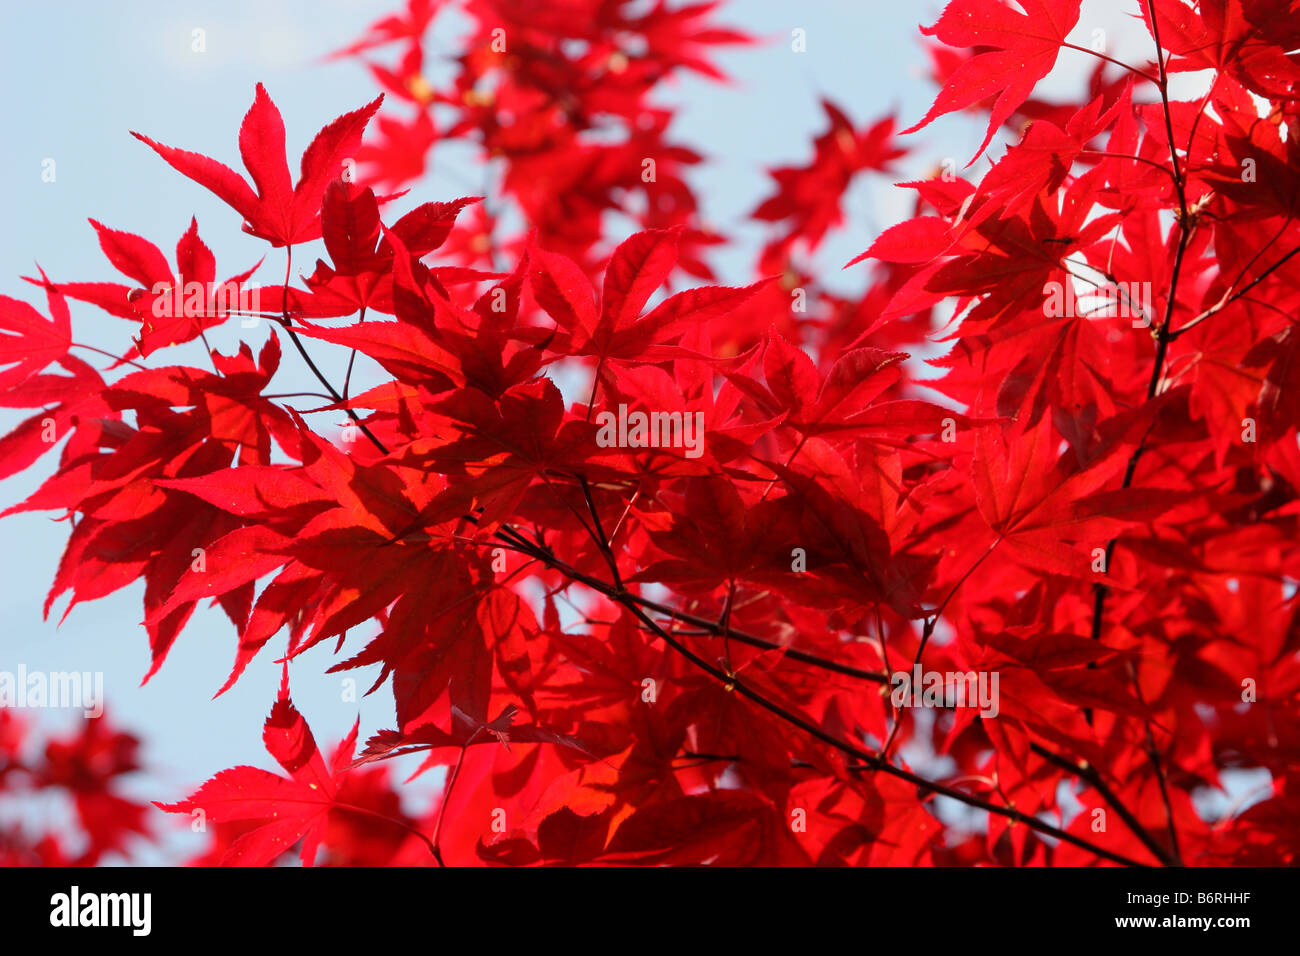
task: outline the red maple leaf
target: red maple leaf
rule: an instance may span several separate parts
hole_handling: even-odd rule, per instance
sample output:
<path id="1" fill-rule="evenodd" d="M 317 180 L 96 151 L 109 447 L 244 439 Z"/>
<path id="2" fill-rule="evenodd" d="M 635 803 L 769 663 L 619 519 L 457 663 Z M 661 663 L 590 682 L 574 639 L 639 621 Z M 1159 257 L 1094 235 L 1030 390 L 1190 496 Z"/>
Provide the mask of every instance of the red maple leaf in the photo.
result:
<path id="1" fill-rule="evenodd" d="M 252 179 L 253 186 L 232 169 L 206 156 L 166 146 L 136 132 L 131 134 L 154 149 L 163 159 L 183 174 L 210 190 L 244 217 L 243 231 L 267 240 L 277 247 L 303 243 L 321 237 L 320 208 L 327 185 L 346 171 L 345 160 L 355 157 L 366 125 L 382 103 L 382 95 L 364 107 L 336 118 L 319 132 L 303 153 L 299 181 L 293 185 L 285 154 L 285 131 L 282 116 L 260 82 L 252 105 L 245 116 L 238 135 L 241 158 Z"/>
<path id="2" fill-rule="evenodd" d="M 154 803 L 161 809 L 174 813 L 201 814 L 204 820 L 216 823 L 251 821 L 257 824 L 234 841 L 225 852 L 222 865 L 265 866 L 300 842 L 299 856 L 304 865 L 311 866 L 327 831 L 330 812 L 339 808 L 339 775 L 351 761 L 357 733 L 356 723 L 328 765 L 318 748 L 308 724 L 289 698 L 287 668 L 277 700 L 264 724 L 263 741 L 267 751 L 289 776 L 285 777 L 249 766 L 238 766 L 218 773 L 185 800 L 172 804 Z"/>
<path id="3" fill-rule="evenodd" d="M 912 133 L 930 124 L 935 118 L 967 107 L 995 94 L 985 137 L 968 166 L 984 152 L 997 130 L 1030 95 L 1037 83 L 1053 69 L 1062 44 L 1079 19 L 1081 0 L 1018 0 L 1023 14 L 1002 0 L 951 0 L 934 26 L 922 29 L 923 34 L 935 37 L 950 47 L 981 47 L 953 72 L 923 119 L 902 133 Z"/>

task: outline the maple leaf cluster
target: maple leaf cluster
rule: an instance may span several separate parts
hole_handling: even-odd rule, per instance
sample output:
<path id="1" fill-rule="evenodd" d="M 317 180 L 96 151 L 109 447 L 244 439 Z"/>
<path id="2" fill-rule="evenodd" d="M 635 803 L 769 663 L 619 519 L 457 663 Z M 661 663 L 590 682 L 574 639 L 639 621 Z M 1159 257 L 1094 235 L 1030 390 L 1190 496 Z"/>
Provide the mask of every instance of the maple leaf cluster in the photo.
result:
<path id="1" fill-rule="evenodd" d="M 285 277 L 244 300 L 259 263 L 193 301 L 187 289 L 217 286 L 215 261 L 192 219 L 171 263 L 153 242 L 91 221 L 106 257 L 130 284 L 33 278 L 49 312 L 0 296 L 0 389 L 6 406 L 37 410 L 0 442 L 0 477 L 26 469 L 61 442 L 54 475 L 8 512 L 50 510 L 75 519 L 45 609 L 67 594 L 67 610 L 141 580 L 153 676 L 202 601 L 221 607 L 237 634 L 223 692 L 264 652 L 285 665 L 263 743 L 284 774 L 243 766 L 220 772 L 185 799 L 157 805 L 217 824 L 201 863 L 266 865 L 295 851 L 304 864 L 1294 864 L 1300 821 L 1300 491 L 1300 69 L 1297 0 L 1140 0 L 1149 61 L 1128 64 L 1071 41 L 1083 0 L 953 0 L 925 34 L 940 93 L 910 135 L 950 112 L 974 112 L 986 126 L 970 165 L 906 182 L 915 215 L 885 230 L 848 267 L 860 293 L 831 292 L 810 257 L 844 217 L 843 196 L 860 175 L 893 174 L 909 154 L 892 115 L 860 125 L 830 99 L 808 163 L 779 167 L 749 217 L 768 232 L 747 278 L 717 285 L 709 250 L 731 240 L 707 227 L 688 173 L 703 157 L 670 139 L 661 85 L 686 71 L 721 81 L 716 52 L 754 40 L 714 21 L 716 3 L 470 0 L 454 6 L 470 23 L 444 84 L 426 78 L 427 37 L 450 3 L 413 0 L 336 56 L 362 61 L 385 94 L 325 125 L 290 174 L 282 116 L 261 84 L 237 135 L 245 176 L 214 159 L 134 134 L 169 165 L 231 206 L 249 236 L 285 250 Z M 394 696 L 394 726 L 323 753 L 288 692 L 327 645 L 330 673 L 367 672 Z M 143 810 L 106 790 L 112 772 L 13 768 L 76 791 L 94 861 L 143 825 Z M 481 155 L 486 196 L 410 199 L 438 145 L 460 141 Z M 131 323 L 130 342 L 104 371 L 76 356 L 69 298 Z M 415 755 L 442 783 L 431 806 L 406 808 L 385 761 Z M 1080 102 L 1035 99 L 1037 84 L 1066 56 L 1094 67 Z M 301 361 L 323 391 L 285 394 L 273 384 L 284 360 Z M 199 339 L 213 368 L 160 364 L 171 347 Z M 294 281 L 292 250 L 319 238 L 326 257 Z M 1175 101 L 1170 76 L 1209 70 L 1203 94 Z M 66 861 L 57 842 L 12 851 L 21 860 Z M 380 384 L 353 391 L 353 363 L 369 362 Z M 1229 806 L 1222 795 L 1262 772 L 1266 783 Z M 348 361 L 341 384 L 321 371 L 330 348 Z M 271 328 L 256 344 L 239 338 L 251 316 Z M 71 752 L 109 746 L 90 729 Z"/>
<path id="2" fill-rule="evenodd" d="M 0 824 L 0 866 L 94 866 L 107 856 L 131 852 L 133 840 L 153 838 L 149 807 L 127 796 L 119 786 L 119 778 L 131 776 L 141 769 L 137 754 L 140 740 L 129 734 L 115 730 L 105 717 L 84 721 L 74 733 L 41 735 L 12 708 L 0 708 L 0 798 L 19 807 L 39 799 L 44 802 L 43 812 Z M 59 803 L 71 806 L 70 826 L 58 818 Z"/>

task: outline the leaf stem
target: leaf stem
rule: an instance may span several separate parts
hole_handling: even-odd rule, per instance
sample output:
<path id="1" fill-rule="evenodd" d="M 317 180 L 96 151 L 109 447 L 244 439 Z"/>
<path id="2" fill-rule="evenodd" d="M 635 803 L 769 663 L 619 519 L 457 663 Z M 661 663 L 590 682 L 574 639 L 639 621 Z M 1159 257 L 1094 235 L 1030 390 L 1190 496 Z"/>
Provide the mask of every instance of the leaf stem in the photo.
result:
<path id="1" fill-rule="evenodd" d="M 1158 83 L 1157 78 L 1142 70 L 1095 50 L 1064 41 L 1060 46 L 1090 55 L 1110 63 L 1153 83 Z"/>
<path id="2" fill-rule="evenodd" d="M 728 687 L 779 718 L 833 748 L 860 761 L 869 769 L 902 779 L 929 793 L 945 796 L 957 801 L 1018 822 L 1040 833 L 1072 844 L 1113 862 L 1131 866 L 1143 866 L 1139 862 L 1091 843 L 1012 807 L 996 804 L 896 766 L 881 757 L 829 733 L 806 718 L 777 704 L 751 688 L 734 674 L 728 673 L 699 657 L 648 615 L 637 596 L 568 567 L 547 548 L 532 545 L 512 528 L 502 528 L 502 536 L 543 563 L 592 588 L 627 609 L 655 634 L 684 658 Z M 718 628 L 716 622 L 706 622 L 705 627 Z M 879 681 L 881 675 L 871 674 L 868 679 Z M 679 611 L 673 616 L 687 619 Z M 735 638 L 737 633 L 731 630 L 730 637 Z"/>
<path id="3" fill-rule="evenodd" d="M 142 370 L 147 370 L 148 367 L 132 360 L 127 359 L 105 350 L 82 343 L 72 342 L 70 347 L 82 348 L 113 359 L 120 363 L 131 365 L 136 368 Z"/>
<path id="4" fill-rule="evenodd" d="M 287 246 L 286 269 L 282 297 L 284 308 L 280 323 L 308 367 L 334 400 L 335 402 L 345 405 L 344 410 L 358 428 L 382 454 L 387 454 L 388 449 L 370 430 L 352 408 L 346 406 L 346 400 L 332 385 L 313 360 L 292 328 L 288 310 L 288 296 L 292 257 L 292 246 Z"/>

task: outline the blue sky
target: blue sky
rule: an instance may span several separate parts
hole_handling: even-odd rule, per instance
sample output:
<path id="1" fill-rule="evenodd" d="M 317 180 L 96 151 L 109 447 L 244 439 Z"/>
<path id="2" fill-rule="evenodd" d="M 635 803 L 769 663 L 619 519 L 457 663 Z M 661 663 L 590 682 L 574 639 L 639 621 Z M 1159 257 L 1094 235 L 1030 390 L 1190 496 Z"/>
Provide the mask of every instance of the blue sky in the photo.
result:
<path id="1" fill-rule="evenodd" d="M 240 232 L 238 215 L 204 190 L 175 172 L 127 133 L 132 129 L 239 167 L 235 134 L 258 81 L 264 82 L 286 118 L 291 169 L 310 137 L 327 121 L 377 94 L 368 74 L 354 63 L 320 63 L 318 57 L 358 36 L 389 5 L 332 1 L 126 3 L 5 4 L 0 14 L 0 179 L 0 292 L 45 307 L 42 295 L 18 277 L 33 274 L 36 261 L 57 281 L 118 280 L 101 253 L 86 217 L 147 237 L 170 256 L 192 214 L 217 258 L 219 277 L 244 270 L 269 251 L 263 278 L 283 274 L 283 252 Z M 869 0 L 812 0 L 799 4 L 737 0 L 723 5 L 721 19 L 766 39 L 762 46 L 725 51 L 717 59 L 736 80 L 726 87 L 687 78 L 667 90 L 664 100 L 684 104 L 672 136 L 714 157 L 695 177 L 708 219 L 725 231 L 733 228 L 769 189 L 764 167 L 804 162 L 824 122 L 817 99 L 829 94 L 861 125 L 897 108 L 904 127 L 921 116 L 932 98 L 917 24 L 934 22 L 940 3 Z M 133 791 L 155 799 L 178 799 L 216 770 L 242 763 L 269 766 L 259 735 L 280 675 L 268 649 L 226 696 L 209 700 L 227 675 L 236 645 L 232 627 L 222 614 L 200 609 L 151 683 L 138 686 L 149 664 L 139 584 L 76 609 L 61 627 L 42 620 L 41 606 L 66 539 L 67 527 L 43 513 L 0 521 L 0 670 L 102 671 L 113 721 L 143 731 L 150 773 L 139 778 Z M 879 177 L 858 184 L 846 199 L 849 221 L 817 258 L 829 281 L 852 289 L 855 277 L 837 270 L 908 209 L 910 198 Z M 359 707 L 342 699 L 340 678 L 322 673 L 333 661 L 320 646 L 293 666 L 294 698 L 324 745 L 346 733 Z M 955 116 L 912 138 L 918 154 L 902 162 L 900 180 L 923 174 L 947 156 L 969 156 L 980 139 L 979 123 Z M 409 203 L 455 198 L 483 177 L 460 150 L 446 162 L 434 153 L 434 175 L 414 188 Z M 120 352 L 130 326 L 85 304 L 72 303 L 75 338 Z M 0 505 L 26 498 L 51 471 L 54 456 L 0 485 Z M 749 228 L 740 249 L 717 260 L 723 282 L 743 282 L 760 232 Z M 360 702 L 362 736 L 392 724 L 392 698 L 386 689 Z M 1080 25 L 1083 43 L 1094 24 L 1117 27 L 1116 2 L 1088 3 L 1091 19 Z M 286 353 L 282 392 L 314 385 Z M 211 335 L 215 348 L 233 352 L 241 330 L 235 322 Z M 458 30 L 437 33 L 431 56 L 454 55 Z M 205 364 L 200 350 L 182 347 L 164 355 L 169 363 Z M 32 715 L 49 726 L 70 726 L 74 711 Z M 1075 77 L 1091 64 L 1067 52 L 1061 69 Z M 807 53 L 791 51 L 791 29 L 807 31 Z M 7 430 L 27 415 L 0 411 L 0 429 Z M 45 159 L 55 160 L 55 182 L 40 179 Z M 204 30 L 205 52 L 193 52 L 194 30 Z M 310 265 L 316 249 L 297 253 L 298 266 Z M 244 333 L 259 345 L 265 329 Z M 1127 30 L 1140 43 L 1140 25 Z"/>

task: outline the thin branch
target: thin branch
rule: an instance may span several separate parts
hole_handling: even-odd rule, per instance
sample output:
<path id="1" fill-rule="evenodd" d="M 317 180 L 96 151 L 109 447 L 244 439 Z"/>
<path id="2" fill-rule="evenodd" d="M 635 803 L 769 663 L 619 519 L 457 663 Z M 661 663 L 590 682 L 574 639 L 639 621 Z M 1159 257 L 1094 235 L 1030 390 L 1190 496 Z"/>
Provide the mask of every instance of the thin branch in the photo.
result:
<path id="1" fill-rule="evenodd" d="M 594 523 L 594 529 L 588 529 L 590 535 L 597 544 L 609 567 L 616 588 L 620 591 L 625 589 L 620 575 L 616 558 L 611 547 L 612 541 L 606 538 L 598 511 L 591 493 L 590 487 L 585 477 L 579 477 L 579 481 L 591 516 Z"/>
<path id="2" fill-rule="evenodd" d="M 444 866 L 441 856 L 435 843 L 420 830 L 416 827 L 376 811 L 363 807 L 346 803 L 334 803 L 334 808 L 353 812 L 373 817 L 382 820 L 400 828 L 416 836 L 423 842 L 437 862 L 439 866 Z"/>
<path id="3" fill-rule="evenodd" d="M 1093 56 L 1118 66 L 1127 71 L 1154 83 L 1158 83 L 1157 78 L 1144 71 L 1095 50 L 1067 42 L 1061 44 L 1062 48 L 1067 48 Z"/>
<path id="4" fill-rule="evenodd" d="M 508 543 L 512 550 L 522 551 L 539 562 L 559 571 L 577 583 L 581 583 L 624 605 L 632 604 L 667 615 L 674 621 L 679 620 L 694 624 L 700 635 L 720 636 L 722 624 L 675 609 L 626 591 L 617 596 L 609 586 L 568 566 L 543 545 L 534 545 L 522 538 L 516 530 L 504 525 L 498 538 Z M 1041 757 L 1096 789 L 1146 847 L 1163 863 L 1173 866 L 1177 862 L 1154 839 L 1107 785 L 1097 771 L 1086 763 L 1078 764 L 1036 743 L 1031 743 L 1031 749 Z M 822 669 L 872 683 L 889 684 L 889 676 L 862 670 L 786 647 L 785 656 Z M 728 621 L 725 625 L 730 638 L 753 646 L 779 649 L 782 645 L 734 629 Z M 662 628 L 642 616 L 643 629 L 656 635 Z M 848 768 L 852 770 L 877 769 L 865 766 Z M 697 633 L 673 630 L 675 634 L 684 635 Z M 879 624 L 883 648 L 883 627 Z M 884 658 L 888 670 L 887 654 Z M 733 682 L 733 675 L 727 679 Z"/>
<path id="5" fill-rule="evenodd" d="M 1288 261 L 1300 254 L 1300 245 L 1288 252 L 1272 265 L 1263 271 L 1251 282 L 1236 292 L 1230 295 L 1226 294 L 1220 301 L 1171 334 L 1171 339 L 1175 339 L 1220 311 L 1228 305 L 1242 298 L 1261 282 Z"/>
<path id="6" fill-rule="evenodd" d="M 1085 149 L 1080 151 L 1083 155 L 1092 155 L 1104 158 L 1122 159 L 1146 164 L 1168 175 L 1176 185 L 1177 180 L 1173 172 L 1161 163 L 1137 155 Z"/>
<path id="7" fill-rule="evenodd" d="M 970 806 L 1019 822 L 1040 833 L 1074 845 L 1111 861 L 1131 866 L 1143 866 L 1139 862 L 1100 847 L 1011 807 L 999 805 L 893 765 L 864 749 L 834 736 L 806 719 L 769 700 L 749 687 L 734 674 L 728 674 L 697 656 L 649 618 L 642 609 L 623 595 L 609 595 L 623 605 L 652 629 L 666 643 L 693 664 L 736 692 L 795 727 L 839 751 L 860 760 L 872 769 L 906 781 L 930 793 L 945 796 Z"/>
<path id="8" fill-rule="evenodd" d="M 284 306 L 283 315 L 279 318 L 280 323 L 306 364 L 334 401 L 344 406 L 344 410 L 358 428 L 376 447 L 382 454 L 387 454 L 388 449 L 370 430 L 353 409 L 346 406 L 346 400 L 332 385 L 313 360 L 292 328 L 288 310 L 288 290 L 291 273 L 292 253 L 292 245 L 287 248 L 286 268 L 282 299 Z"/>
<path id="9" fill-rule="evenodd" d="M 432 840 L 432 851 L 440 867 L 446 867 L 440 851 L 440 834 L 447 807 L 451 798 L 462 765 L 469 746 L 482 728 L 475 729 L 475 731 L 461 748 L 455 765 L 448 779 L 439 808 Z"/>
<path id="10" fill-rule="evenodd" d="M 350 383 L 357 354 L 357 349 L 353 348 L 351 351 L 345 375 L 345 379 L 342 391 L 343 398 L 346 399 L 349 395 Z M 359 315 L 358 324 L 365 323 L 366 307 L 363 305 L 360 310 Z"/>
<path id="11" fill-rule="evenodd" d="M 633 594 L 570 568 L 550 551 L 530 544 L 513 529 L 502 528 L 504 537 L 544 563 L 601 593 L 627 609 L 664 642 L 694 665 L 736 692 L 795 727 L 837 750 L 860 761 L 869 768 L 904 780 L 930 793 L 946 796 L 957 801 L 1021 823 L 1038 832 L 1072 844 L 1111 861 L 1132 866 L 1142 866 L 1139 862 L 1100 847 L 1011 807 L 999 805 L 898 767 L 861 747 L 836 737 L 805 718 L 764 697 L 737 677 L 705 661 L 649 616 Z M 675 617 L 685 617 L 678 612 Z"/>
<path id="12" fill-rule="evenodd" d="M 1086 763 L 1076 763 L 1032 741 L 1029 748 L 1036 754 L 1053 765 L 1078 777 L 1092 787 L 1116 812 L 1124 823 L 1153 855 L 1167 866 L 1177 865 L 1177 859 L 1161 846 L 1120 800 L 1094 768 Z"/>
<path id="13" fill-rule="evenodd" d="M 302 397 L 313 397 L 332 401 L 332 396 L 323 393 L 311 392 L 291 392 L 287 393 L 264 394 L 260 397 L 273 400 Z"/>
<path id="14" fill-rule="evenodd" d="M 1178 219 L 1179 234 L 1164 316 L 1156 334 L 1156 354 L 1146 396 L 1148 403 L 1157 395 L 1171 338 L 1170 328 L 1176 303 L 1178 285 L 1185 256 L 1193 229 L 1187 213 L 1185 188 L 1173 133 L 1166 71 L 1153 0 L 1146 0 L 1160 69 L 1160 90 L 1171 158 L 1174 168 L 1180 212 Z M 1177 840 L 1172 806 L 1168 796 L 1163 766 L 1155 746 L 1149 718 L 1144 720 L 1148 742 L 1147 755 L 1157 778 L 1165 808 L 1174 859 L 1181 863 Z M 1103 582 L 1095 585 L 1091 638 L 1099 642 L 1104 624 L 1105 604 L 1109 589 Z M 1131 487 L 1139 461 L 1143 453 L 1147 435 L 1144 435 L 1128 461 L 1122 485 L 1123 490 Z M 1108 542 L 1105 552 L 1108 569 L 1118 537 Z M 1132 681 L 1137 684 L 1136 670 L 1131 670 Z M 1091 723 L 1091 710 L 1085 712 L 1086 719 Z"/>
<path id="15" fill-rule="evenodd" d="M 82 343 L 72 342 L 70 347 L 82 348 L 113 359 L 120 363 L 131 365 L 140 370 L 147 370 L 148 367 L 136 362 L 102 349 Z"/>

